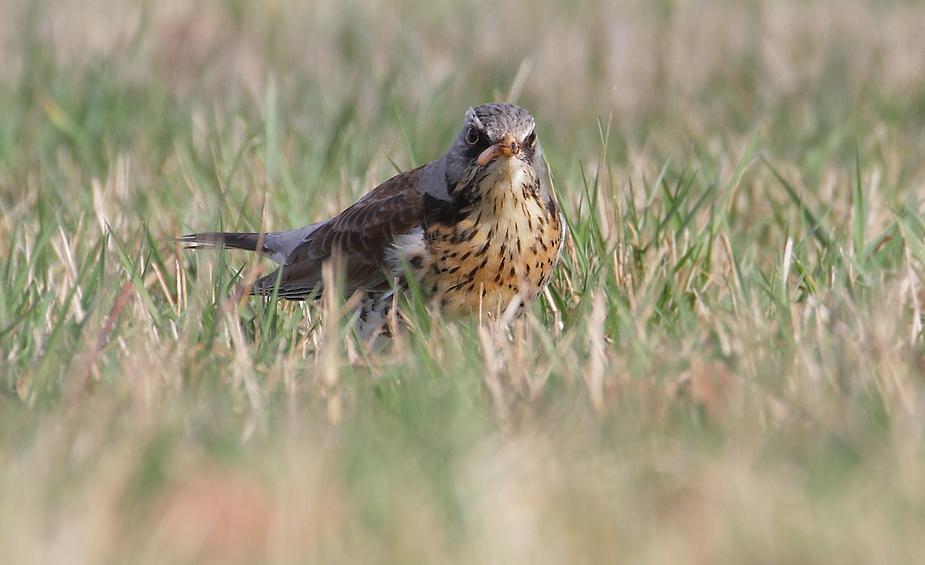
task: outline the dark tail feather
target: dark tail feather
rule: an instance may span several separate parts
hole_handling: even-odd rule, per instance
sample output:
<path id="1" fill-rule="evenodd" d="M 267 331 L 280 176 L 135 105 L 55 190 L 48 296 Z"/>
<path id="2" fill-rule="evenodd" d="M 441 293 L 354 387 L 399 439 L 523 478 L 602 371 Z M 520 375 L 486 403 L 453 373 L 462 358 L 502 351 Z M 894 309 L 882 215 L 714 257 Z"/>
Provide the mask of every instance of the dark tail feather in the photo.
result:
<path id="1" fill-rule="evenodd" d="M 221 247 L 253 251 L 258 251 L 258 244 L 261 252 L 267 251 L 263 244 L 266 234 L 260 233 L 207 232 L 203 233 L 190 234 L 179 237 L 176 241 L 185 245 L 189 248 L 208 248 Z"/>
<path id="2" fill-rule="evenodd" d="M 221 232 L 208 232 L 204 233 L 193 233 L 179 237 L 175 240 L 192 249 L 197 249 L 219 247 L 225 247 L 231 249 L 242 249 L 246 251 L 257 251 L 257 246 L 260 245 L 260 251 L 266 250 L 263 246 L 263 240 L 267 235 L 263 233 L 243 233 Z"/>

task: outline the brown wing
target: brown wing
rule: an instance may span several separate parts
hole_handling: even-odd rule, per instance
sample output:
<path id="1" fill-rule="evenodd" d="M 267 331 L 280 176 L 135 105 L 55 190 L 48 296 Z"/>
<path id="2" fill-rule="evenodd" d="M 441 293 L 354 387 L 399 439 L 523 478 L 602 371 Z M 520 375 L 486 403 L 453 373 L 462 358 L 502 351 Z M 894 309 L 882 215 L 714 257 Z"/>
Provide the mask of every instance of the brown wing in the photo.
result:
<path id="1" fill-rule="evenodd" d="M 341 262 L 345 278 L 345 291 L 348 296 L 357 290 L 385 290 L 390 284 L 384 268 L 384 253 L 394 241 L 395 236 L 411 231 L 421 223 L 423 199 L 420 183 L 423 166 L 400 174 L 381 184 L 340 214 L 324 223 L 291 253 L 283 267 L 257 281 L 254 287 L 254 293 L 267 295 L 272 293 L 279 279 L 278 297 L 293 299 L 304 299 L 314 291 L 321 289 L 322 264 L 336 254 Z"/>

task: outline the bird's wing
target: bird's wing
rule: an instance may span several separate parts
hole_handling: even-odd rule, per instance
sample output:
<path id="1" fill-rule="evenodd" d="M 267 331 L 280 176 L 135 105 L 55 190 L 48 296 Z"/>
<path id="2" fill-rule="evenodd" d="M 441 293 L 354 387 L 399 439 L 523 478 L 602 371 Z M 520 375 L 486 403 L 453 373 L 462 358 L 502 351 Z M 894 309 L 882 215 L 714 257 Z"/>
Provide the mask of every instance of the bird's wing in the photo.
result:
<path id="1" fill-rule="evenodd" d="M 301 300 L 321 289 L 322 263 L 336 256 L 343 271 L 345 291 L 348 296 L 357 290 L 384 290 L 390 285 L 384 266 L 384 254 L 398 235 L 409 232 L 420 225 L 423 211 L 423 198 L 420 186 L 424 166 L 400 174 L 383 183 L 338 215 L 317 225 L 288 256 L 282 268 L 256 281 L 253 292 L 257 294 L 271 295 L 279 280 L 278 297 Z"/>

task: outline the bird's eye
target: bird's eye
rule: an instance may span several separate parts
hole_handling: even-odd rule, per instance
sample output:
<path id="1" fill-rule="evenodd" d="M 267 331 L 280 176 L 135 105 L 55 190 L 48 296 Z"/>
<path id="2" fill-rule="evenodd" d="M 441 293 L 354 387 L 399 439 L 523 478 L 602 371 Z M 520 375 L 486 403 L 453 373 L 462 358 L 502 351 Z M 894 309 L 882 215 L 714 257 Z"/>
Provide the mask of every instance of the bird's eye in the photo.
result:
<path id="1" fill-rule="evenodd" d="M 525 138 L 524 142 L 524 146 L 529 147 L 533 146 L 535 142 L 536 138 L 535 130 L 534 130 Z"/>
<path id="2" fill-rule="evenodd" d="M 479 140 L 480 135 L 478 130 L 473 126 L 469 126 L 466 132 L 465 137 L 466 142 L 470 145 L 475 145 Z"/>

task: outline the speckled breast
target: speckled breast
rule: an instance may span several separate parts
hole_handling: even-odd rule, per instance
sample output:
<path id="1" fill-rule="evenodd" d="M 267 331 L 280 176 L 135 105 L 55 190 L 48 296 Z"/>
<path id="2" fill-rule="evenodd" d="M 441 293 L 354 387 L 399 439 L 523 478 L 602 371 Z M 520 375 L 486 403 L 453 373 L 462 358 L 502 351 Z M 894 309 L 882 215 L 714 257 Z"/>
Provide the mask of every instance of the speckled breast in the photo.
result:
<path id="1" fill-rule="evenodd" d="M 564 238 L 562 221 L 556 203 L 551 199 L 544 204 L 536 200 L 516 202 L 516 209 L 499 214 L 476 214 L 451 225 L 437 223 L 425 228 L 424 238 L 428 254 L 420 281 L 421 287 L 439 306 L 444 314 L 452 316 L 470 313 L 496 315 L 504 311 L 518 294 L 524 299 L 517 313 L 536 300 L 550 280 L 558 259 Z"/>

